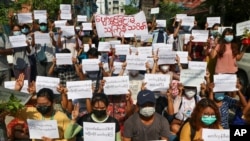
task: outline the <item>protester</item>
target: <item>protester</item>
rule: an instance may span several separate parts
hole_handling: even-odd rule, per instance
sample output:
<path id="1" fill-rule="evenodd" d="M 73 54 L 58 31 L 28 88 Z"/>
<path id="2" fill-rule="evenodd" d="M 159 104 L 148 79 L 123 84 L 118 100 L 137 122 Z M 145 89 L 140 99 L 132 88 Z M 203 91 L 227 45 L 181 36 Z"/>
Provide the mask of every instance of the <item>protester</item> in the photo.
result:
<path id="1" fill-rule="evenodd" d="M 235 74 L 238 70 L 238 68 L 235 62 L 241 60 L 242 56 L 243 56 L 246 49 L 245 45 L 241 51 L 240 51 L 238 46 L 235 41 L 235 38 L 233 33 L 233 29 L 229 28 L 225 28 L 220 38 L 219 42 L 215 48 L 212 48 L 211 52 L 210 54 L 212 58 L 215 58 L 217 55 L 217 61 L 215 69 L 215 74 L 224 73 L 228 73 Z"/>
<path id="2" fill-rule="evenodd" d="M 168 140 L 168 139 L 170 135 L 170 129 L 168 121 L 164 117 L 159 114 L 155 112 L 155 108 L 156 100 L 152 91 L 148 90 L 142 90 L 138 93 L 137 100 L 137 104 L 139 111 L 130 116 L 125 122 L 124 127 L 124 140 L 122 141 L 131 141 L 131 140 L 135 141 L 158 140 Z"/>
<path id="3" fill-rule="evenodd" d="M 11 48 L 9 47 L 11 46 L 9 40 L 7 36 L 4 32 L 2 28 L 2 26 L 0 26 L 0 86 L 4 86 L 3 85 L 5 81 L 10 81 L 11 77 L 11 74 L 10 67 L 7 60 L 7 55 L 12 55 L 12 53 L 13 53 Z"/>
<path id="4" fill-rule="evenodd" d="M 204 98 L 197 103 L 192 113 L 190 118 L 188 120 L 183 126 L 180 132 L 180 138 L 179 136 L 180 141 L 203 141 L 202 134 L 202 130 L 203 128 L 216 129 L 223 129 L 221 125 L 220 124 L 220 115 L 219 110 L 215 103 L 211 100 L 206 98 Z M 192 130 L 194 130 L 193 136 L 192 134 Z"/>

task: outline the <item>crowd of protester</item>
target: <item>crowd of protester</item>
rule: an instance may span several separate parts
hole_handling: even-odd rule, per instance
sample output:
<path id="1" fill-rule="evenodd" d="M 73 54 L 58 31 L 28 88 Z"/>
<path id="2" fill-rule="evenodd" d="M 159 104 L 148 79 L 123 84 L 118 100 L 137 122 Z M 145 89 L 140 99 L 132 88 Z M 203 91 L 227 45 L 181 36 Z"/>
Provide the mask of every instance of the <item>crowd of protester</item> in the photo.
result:
<path id="1" fill-rule="evenodd" d="M 151 41 L 143 42 L 135 36 L 130 38 L 124 37 L 113 37 L 112 40 L 120 41 L 120 44 L 128 44 L 132 47 L 139 48 L 143 48 L 152 47 L 153 44 L 158 43 L 168 44 L 172 46 L 174 51 L 186 51 L 188 61 L 192 61 L 207 62 L 206 74 L 204 77 L 204 82 L 200 84 L 200 87 L 190 86 L 186 86 L 180 82 L 180 75 L 182 70 L 188 69 L 188 64 L 184 64 L 180 62 L 180 56 L 176 55 L 175 64 L 159 64 L 159 49 L 152 51 L 152 54 L 148 54 L 153 60 L 152 65 L 145 63 L 146 70 L 127 70 L 126 55 L 116 55 L 115 48 L 110 44 L 110 52 L 102 52 L 98 51 L 99 42 L 104 41 L 108 42 L 111 38 L 99 38 L 95 24 L 95 17 L 90 19 L 92 26 L 92 31 L 85 31 L 81 24 L 75 20 L 68 20 L 65 26 L 72 25 L 76 27 L 80 25 L 79 29 L 75 28 L 75 35 L 68 37 L 62 37 L 63 31 L 59 28 L 55 28 L 54 21 L 46 19 L 41 19 L 31 25 L 22 23 L 10 22 L 12 36 L 25 35 L 27 39 L 27 46 L 16 48 L 11 48 L 11 44 L 6 34 L 1 31 L 0 46 L 0 85 L 3 86 L 5 81 L 10 81 L 11 76 L 7 59 L 7 55 L 13 55 L 13 65 L 11 69 L 13 70 L 15 79 L 15 90 L 20 91 L 24 84 L 24 80 L 28 80 L 28 91 L 32 96 L 29 102 L 17 114 L 13 115 L 14 119 L 5 126 L 5 117 L 9 113 L 0 113 L 0 141 L 28 141 L 37 139 L 30 139 L 29 134 L 27 119 L 44 120 L 58 120 L 59 138 L 55 140 L 45 136 L 40 140 L 47 141 L 53 141 L 74 140 L 79 141 L 84 140 L 83 131 L 83 122 L 104 123 L 115 123 L 115 141 L 135 141 L 164 140 L 173 141 L 177 140 L 184 141 L 202 141 L 202 128 L 219 129 L 229 129 L 231 125 L 245 125 L 250 123 L 250 103 L 249 98 L 250 88 L 243 92 L 242 85 L 239 80 L 235 83 L 237 90 L 231 91 L 213 92 L 215 85 L 213 79 L 213 75 L 224 74 L 236 74 L 238 70 L 236 62 L 240 60 L 248 48 L 236 42 L 235 34 L 233 28 L 226 28 L 220 34 L 217 29 L 222 26 L 218 22 L 209 29 L 206 25 L 204 30 L 209 30 L 208 42 L 193 42 L 194 38 L 191 34 L 188 43 L 184 42 L 183 34 L 187 34 L 196 29 L 203 30 L 195 22 L 193 27 L 188 27 L 182 26 L 182 22 L 174 20 L 173 25 L 166 27 L 158 27 L 155 20 L 148 22 L 148 28 L 149 34 L 153 35 Z M 105 81 L 102 77 L 111 77 L 114 76 L 128 76 L 130 82 L 135 81 L 141 81 L 142 84 L 136 98 L 132 98 L 132 91 L 119 95 L 106 95 L 104 92 Z M 90 80 L 93 82 L 93 98 L 72 99 L 68 99 L 66 83 L 70 81 L 83 81 Z M 146 74 L 151 74 L 166 75 L 170 76 L 169 88 L 165 91 L 156 91 L 148 90 L 146 86 L 148 84 L 144 80 Z M 56 77 L 60 79 L 57 89 L 60 95 L 55 95 L 51 89 L 43 88 L 36 92 L 36 76 Z M 98 71 L 83 71 L 84 66 L 80 63 L 84 59 L 98 59 L 101 55 Z M 72 65 L 57 65 L 55 53 L 72 53 Z M 43 45 L 36 43 L 34 35 L 36 32 L 43 33 L 49 33 L 51 41 Z M 117 61 L 121 66 L 120 72 L 115 73 Z M 85 46 L 89 46 L 89 50 L 85 51 Z M 194 134 L 190 129 L 194 129 Z"/>

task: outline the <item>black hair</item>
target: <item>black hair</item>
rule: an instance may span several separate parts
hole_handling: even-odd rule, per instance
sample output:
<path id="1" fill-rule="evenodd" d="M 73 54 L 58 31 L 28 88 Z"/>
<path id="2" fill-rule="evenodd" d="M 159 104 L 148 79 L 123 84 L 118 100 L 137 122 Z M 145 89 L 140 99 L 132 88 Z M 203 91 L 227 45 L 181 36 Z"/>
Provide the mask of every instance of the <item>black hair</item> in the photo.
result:
<path id="1" fill-rule="evenodd" d="M 36 93 L 37 98 L 42 97 L 46 97 L 49 101 L 53 103 L 54 98 L 54 94 L 52 90 L 48 88 L 43 88 L 39 90 L 37 94 Z"/>
<path id="2" fill-rule="evenodd" d="M 90 55 L 94 57 L 98 57 L 99 54 L 97 48 L 90 48 L 87 53 L 87 55 Z"/>
<path id="3" fill-rule="evenodd" d="M 26 28 L 30 29 L 30 26 L 28 24 L 24 24 L 20 27 L 22 28 Z"/>
<path id="4" fill-rule="evenodd" d="M 70 53 L 72 52 L 68 49 L 66 48 L 62 50 L 61 49 L 61 53 Z"/>
<path id="5" fill-rule="evenodd" d="M 174 27 L 173 26 L 169 26 L 168 25 L 167 30 L 170 34 L 173 34 L 174 32 Z"/>
<path id="6" fill-rule="evenodd" d="M 99 102 L 100 101 L 104 103 L 106 107 L 107 107 L 109 103 L 108 96 L 107 98 L 106 94 L 102 93 L 95 93 L 95 95 L 94 93 L 91 101 L 91 105 L 94 106 L 96 102 Z"/>

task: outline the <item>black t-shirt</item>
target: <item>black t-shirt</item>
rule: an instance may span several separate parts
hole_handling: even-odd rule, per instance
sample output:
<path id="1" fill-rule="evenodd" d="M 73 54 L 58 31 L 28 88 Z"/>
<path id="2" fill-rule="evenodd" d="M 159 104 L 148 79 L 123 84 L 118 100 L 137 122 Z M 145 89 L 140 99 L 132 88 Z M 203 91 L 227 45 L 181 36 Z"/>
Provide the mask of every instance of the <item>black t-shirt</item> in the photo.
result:
<path id="1" fill-rule="evenodd" d="M 83 124 L 83 122 L 90 122 L 97 123 L 92 119 L 91 115 L 92 113 L 88 114 L 87 114 L 81 117 L 77 120 L 77 123 L 82 126 Z M 106 121 L 102 122 L 105 123 L 115 123 L 115 129 L 116 133 L 120 131 L 120 128 L 118 120 L 110 116 L 109 116 Z"/>

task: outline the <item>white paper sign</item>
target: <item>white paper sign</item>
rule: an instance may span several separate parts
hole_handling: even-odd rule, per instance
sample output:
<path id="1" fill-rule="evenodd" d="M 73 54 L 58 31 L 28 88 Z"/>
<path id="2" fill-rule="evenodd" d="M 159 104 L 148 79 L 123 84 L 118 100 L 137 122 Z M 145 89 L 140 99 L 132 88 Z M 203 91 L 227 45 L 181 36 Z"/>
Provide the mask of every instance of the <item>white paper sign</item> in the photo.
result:
<path id="1" fill-rule="evenodd" d="M 189 61 L 188 64 L 188 69 L 204 70 L 208 69 L 207 68 L 207 62 L 197 61 Z"/>
<path id="2" fill-rule="evenodd" d="M 178 51 L 176 53 L 179 57 L 181 65 L 182 64 L 187 64 L 188 62 L 188 51 Z"/>
<path id="3" fill-rule="evenodd" d="M 84 31 L 87 30 L 92 30 L 92 23 L 82 23 L 82 26 Z"/>
<path id="4" fill-rule="evenodd" d="M 42 137 L 47 137 L 52 139 L 56 139 L 59 138 L 59 133 L 58 129 L 57 120 L 37 120 L 27 119 L 28 127 L 29 131 L 29 135 L 30 139 L 42 139 Z"/>
<path id="5" fill-rule="evenodd" d="M 153 35 L 152 34 L 149 34 L 145 35 L 141 35 L 141 42 L 147 42 L 151 43 L 153 40 Z"/>
<path id="6" fill-rule="evenodd" d="M 32 23 L 33 22 L 32 17 L 32 13 L 19 13 L 17 14 L 18 18 L 18 23 L 22 23 L 20 24 L 27 23 Z"/>
<path id="7" fill-rule="evenodd" d="M 127 76 L 114 76 L 110 77 L 104 77 L 103 79 L 106 81 L 104 87 L 104 93 L 108 95 L 114 95 L 127 94 L 129 89 L 129 77 Z"/>
<path id="8" fill-rule="evenodd" d="M 169 88 L 170 80 L 170 75 L 168 74 L 145 74 L 145 76 L 146 88 L 152 91 L 165 91 Z"/>
<path id="9" fill-rule="evenodd" d="M 193 16 L 184 16 L 186 17 L 182 17 L 182 25 L 187 26 L 192 26 L 190 27 L 194 26 L 195 17 Z"/>
<path id="10" fill-rule="evenodd" d="M 57 88 L 58 84 L 59 86 L 60 80 L 61 79 L 53 77 L 41 76 L 37 76 L 36 79 L 36 91 L 37 93 L 40 89 L 44 88 L 48 88 L 52 90 L 53 90 L 54 94 L 59 94 L 59 91 L 58 93 Z"/>
<path id="11" fill-rule="evenodd" d="M 9 89 L 14 90 L 16 81 L 5 81 L 4 83 L 4 87 Z M 29 93 L 27 89 L 28 89 L 28 80 L 24 80 L 24 82 L 23 86 L 21 90 L 21 92 L 27 93 L 28 94 Z"/>
<path id="12" fill-rule="evenodd" d="M 169 50 L 170 51 L 172 51 L 173 47 L 172 44 L 158 43 L 154 43 L 153 45 L 152 43 L 153 50 L 156 54 L 156 51 L 160 48 L 165 48 Z"/>
<path id="13" fill-rule="evenodd" d="M 176 62 L 176 52 L 174 51 L 170 51 L 166 48 L 160 48 L 158 54 L 159 59 L 158 60 L 158 65 L 165 64 L 175 64 Z"/>
<path id="14" fill-rule="evenodd" d="M 203 128 L 202 131 L 202 139 L 205 141 L 230 141 L 230 130 L 228 129 L 213 129 Z"/>
<path id="15" fill-rule="evenodd" d="M 158 14 L 160 9 L 158 8 L 160 7 L 155 7 L 157 8 L 151 8 L 151 14 Z"/>
<path id="16" fill-rule="evenodd" d="M 207 17 L 208 28 L 209 27 L 211 27 L 216 23 L 220 24 L 221 22 L 221 21 L 220 17 Z"/>
<path id="17" fill-rule="evenodd" d="M 45 33 L 35 32 L 34 35 L 35 39 L 35 43 L 37 44 L 41 44 L 42 45 L 47 44 L 51 42 L 50 40 L 50 36 L 49 33 Z"/>
<path id="18" fill-rule="evenodd" d="M 72 54 L 70 53 L 57 53 L 55 54 L 56 60 L 56 65 L 72 65 L 73 64 L 72 59 Z"/>
<path id="19" fill-rule="evenodd" d="M 142 80 L 133 80 L 131 81 L 130 82 L 130 86 L 131 96 L 133 100 L 133 103 L 136 104 L 137 98 L 137 96 L 139 92 L 140 90 L 141 92 Z"/>
<path id="20" fill-rule="evenodd" d="M 192 36 L 195 38 L 191 41 L 196 42 L 207 42 L 208 38 L 209 32 L 208 30 L 192 30 Z"/>
<path id="21" fill-rule="evenodd" d="M 129 55 L 130 53 L 130 45 L 122 44 L 118 45 L 115 45 L 115 54 L 118 55 Z"/>
<path id="22" fill-rule="evenodd" d="M 69 20 L 72 19 L 71 9 L 71 5 L 69 4 L 60 4 L 60 18 L 63 19 Z"/>
<path id="23" fill-rule="evenodd" d="M 77 15 L 77 21 L 80 22 L 86 22 L 87 20 L 87 16 L 85 15 Z"/>
<path id="24" fill-rule="evenodd" d="M 62 36 L 66 36 L 67 37 L 75 35 L 75 31 L 74 26 L 61 26 L 62 34 Z"/>
<path id="25" fill-rule="evenodd" d="M 54 21 L 55 27 L 59 27 L 60 28 L 66 26 L 66 24 L 67 20 L 61 20 L 57 21 Z"/>
<path id="26" fill-rule="evenodd" d="M 34 19 L 47 19 L 47 10 L 34 10 L 33 13 L 34 15 Z"/>
<path id="27" fill-rule="evenodd" d="M 243 35 L 244 31 L 246 30 L 244 29 L 249 29 L 250 31 L 250 20 L 242 22 L 236 24 L 236 36 L 240 36 Z"/>
<path id="28" fill-rule="evenodd" d="M 185 86 L 200 86 L 200 84 L 204 82 L 205 70 L 196 70 L 186 69 L 182 69 L 180 75 L 180 82 Z"/>
<path id="29" fill-rule="evenodd" d="M 237 91 L 238 89 L 236 87 L 237 82 L 237 78 L 236 74 L 217 74 L 219 75 L 214 75 L 214 85 L 215 85 L 213 89 L 213 92 L 224 92 Z"/>
<path id="30" fill-rule="evenodd" d="M 99 42 L 98 49 L 99 52 L 109 52 L 110 50 L 110 46 L 111 46 L 109 42 Z"/>
<path id="31" fill-rule="evenodd" d="M 91 98 L 92 96 L 92 81 L 90 80 L 87 80 L 83 81 L 70 81 L 66 82 L 66 86 L 68 91 L 67 96 L 68 94 L 68 99 L 72 99 L 87 98 Z"/>
<path id="32" fill-rule="evenodd" d="M 126 33 L 132 33 L 136 35 L 143 35 L 148 34 L 147 24 L 145 15 L 143 11 L 140 12 L 134 15 L 97 15 L 95 16 L 95 20 L 97 31 L 99 37 L 121 37 Z"/>
<path id="33" fill-rule="evenodd" d="M 166 20 L 156 20 L 157 27 L 166 27 Z"/>
<path id="34" fill-rule="evenodd" d="M 135 36 L 134 33 L 124 33 L 124 38 L 131 38 Z"/>
<path id="35" fill-rule="evenodd" d="M 184 44 L 187 44 L 190 40 L 190 38 L 191 34 L 184 34 Z"/>
<path id="36" fill-rule="evenodd" d="M 115 141 L 115 135 L 116 137 L 115 128 L 115 123 L 99 123 L 87 122 L 83 122 L 83 132 L 84 140 L 89 141 Z"/>
<path id="37" fill-rule="evenodd" d="M 127 64 L 126 69 L 129 70 L 146 70 L 145 64 L 147 60 L 147 57 L 142 55 L 127 55 L 126 58 L 126 62 Z"/>
<path id="38" fill-rule="evenodd" d="M 25 35 L 19 35 L 17 36 L 9 36 L 9 38 L 11 45 L 12 48 L 24 47 L 27 46 L 26 37 Z"/>
<path id="39" fill-rule="evenodd" d="M 116 74 L 119 74 L 122 68 L 122 64 L 124 63 L 121 62 L 114 62 L 113 66 L 114 64 L 114 72 L 112 73 Z"/>
<path id="40" fill-rule="evenodd" d="M 178 22 L 184 18 L 182 17 L 186 17 L 188 15 L 186 14 L 176 14 L 176 21 L 178 21 Z"/>
<path id="41" fill-rule="evenodd" d="M 138 55 L 150 56 L 154 55 L 152 53 L 153 51 L 151 46 L 149 47 L 137 47 L 138 53 Z"/>
<path id="42" fill-rule="evenodd" d="M 82 66 L 83 72 L 88 71 L 98 71 L 99 69 L 99 64 L 100 60 L 98 59 L 82 59 Z"/>

